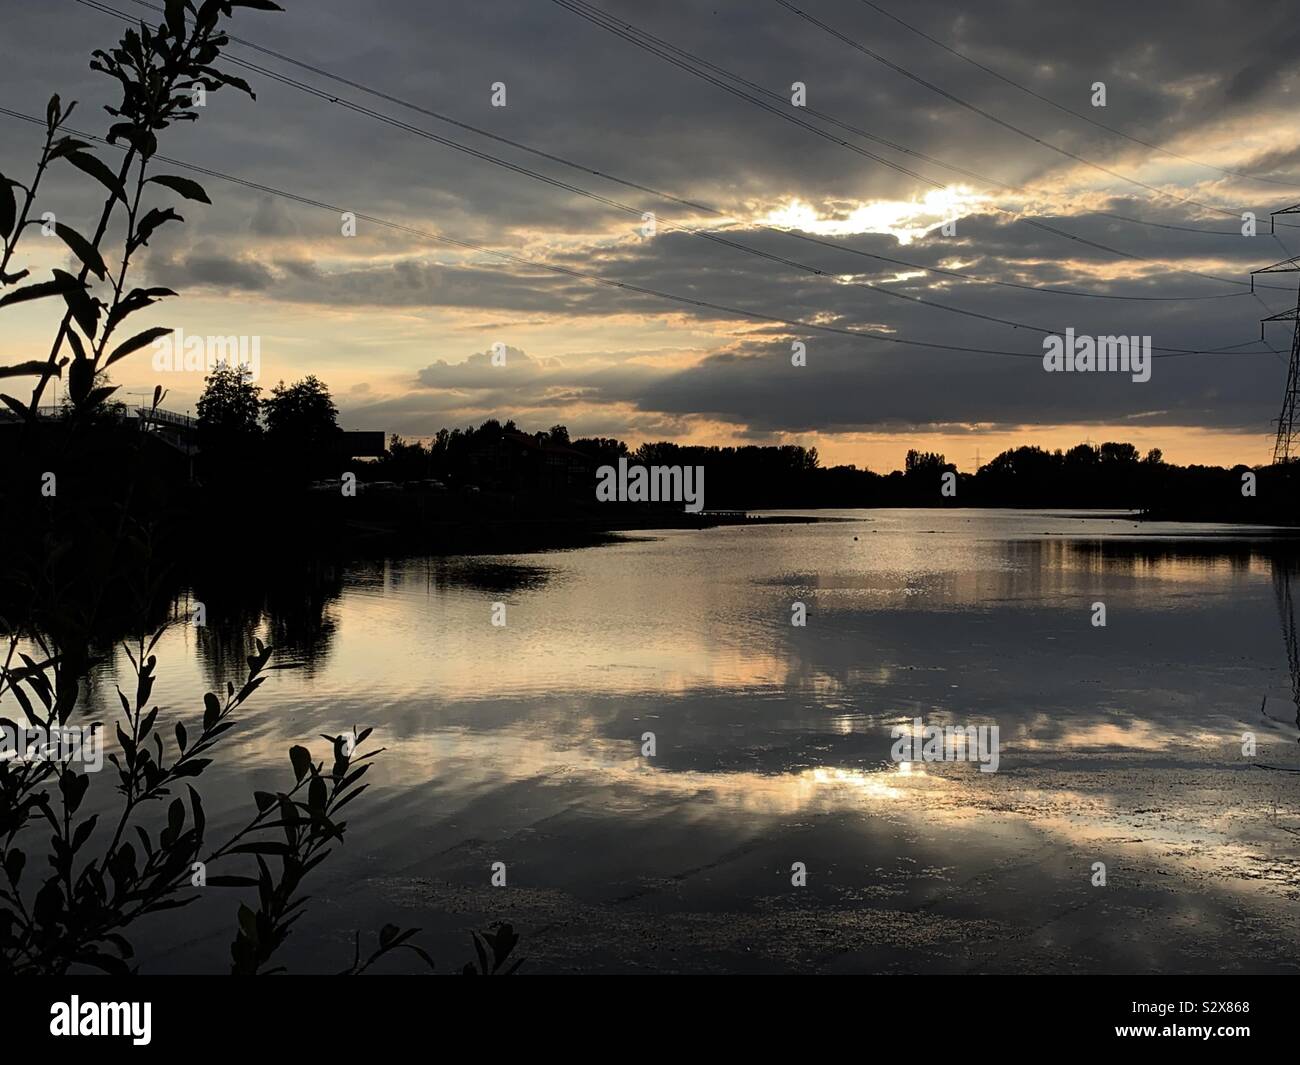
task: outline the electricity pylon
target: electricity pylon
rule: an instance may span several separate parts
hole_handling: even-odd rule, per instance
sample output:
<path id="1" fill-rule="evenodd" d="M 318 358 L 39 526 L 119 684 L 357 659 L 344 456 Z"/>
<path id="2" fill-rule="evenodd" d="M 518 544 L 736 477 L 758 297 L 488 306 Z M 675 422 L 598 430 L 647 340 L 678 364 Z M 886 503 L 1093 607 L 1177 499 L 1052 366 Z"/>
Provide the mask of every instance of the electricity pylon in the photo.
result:
<path id="1" fill-rule="evenodd" d="M 1297 430 L 1296 421 L 1298 404 L 1300 400 L 1300 289 L 1297 291 L 1297 307 L 1261 320 L 1261 340 L 1264 335 L 1264 323 L 1270 321 L 1293 320 L 1296 324 L 1293 334 L 1286 385 L 1279 417 L 1272 462 L 1276 464 L 1300 457 L 1292 452 Z M 1254 274 L 1284 272 L 1300 272 L 1300 256 L 1252 272 L 1252 292 Z M 1300 203 L 1294 207 L 1276 213 L 1300 213 Z"/>
<path id="2" fill-rule="evenodd" d="M 1277 215 L 1292 214 L 1300 214 L 1300 204 L 1297 204 L 1271 213 L 1270 224 L 1270 232 L 1275 234 L 1275 219 Z"/>

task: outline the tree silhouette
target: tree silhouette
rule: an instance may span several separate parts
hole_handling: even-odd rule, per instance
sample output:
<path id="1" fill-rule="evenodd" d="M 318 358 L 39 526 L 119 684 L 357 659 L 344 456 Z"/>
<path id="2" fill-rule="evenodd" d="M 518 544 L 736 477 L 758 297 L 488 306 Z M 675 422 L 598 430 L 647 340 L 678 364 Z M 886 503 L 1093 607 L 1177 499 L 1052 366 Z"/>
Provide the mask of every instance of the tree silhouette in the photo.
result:
<path id="1" fill-rule="evenodd" d="M 280 382 L 272 389 L 270 397 L 263 401 L 267 440 L 273 458 L 283 475 L 295 479 L 301 479 L 335 471 L 340 430 L 337 422 L 337 410 L 327 386 L 313 374 L 290 385 Z"/>

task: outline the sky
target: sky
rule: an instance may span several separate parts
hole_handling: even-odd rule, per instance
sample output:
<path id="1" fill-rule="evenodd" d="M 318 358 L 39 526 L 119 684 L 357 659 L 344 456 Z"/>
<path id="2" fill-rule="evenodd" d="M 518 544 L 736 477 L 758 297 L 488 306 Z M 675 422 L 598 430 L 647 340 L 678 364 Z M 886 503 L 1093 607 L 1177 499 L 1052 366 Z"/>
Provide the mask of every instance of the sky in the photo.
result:
<path id="1" fill-rule="evenodd" d="M 387 96 L 388 100 L 235 43 L 228 52 L 322 91 L 324 98 L 225 62 L 258 93 L 254 102 L 230 87 L 209 95 L 199 120 L 164 132 L 162 154 L 326 205 L 316 206 L 205 176 L 211 207 L 155 190 L 186 222 L 161 228 L 133 269 L 134 283 L 166 285 L 181 293 L 133 320 L 198 335 L 259 337 L 261 387 L 315 373 L 334 391 L 343 426 L 420 437 L 494 416 L 533 431 L 564 423 L 572 434 L 716 444 L 794 443 L 817 447 L 824 462 L 897 469 L 909 447 L 942 451 L 964 471 L 1008 447 L 1127 440 L 1179 463 L 1266 463 L 1285 382 L 1292 324 L 1259 319 L 1295 308 L 1298 274 L 1249 275 L 1300 251 L 1300 214 L 1269 225 L 1269 213 L 1300 202 L 1300 27 L 1288 2 L 1089 3 L 820 0 L 592 1 L 657 55 L 580 16 L 578 0 L 283 0 L 284 13 L 236 9 L 232 34 Z M 52 91 L 79 102 L 70 127 L 103 134 L 114 84 L 87 68 L 91 50 L 113 43 L 125 23 L 73 0 L 4 0 L 0 72 L 5 107 L 40 116 Z M 1044 334 L 1069 328 L 1079 335 L 1148 336 L 1157 355 L 1147 382 L 1122 373 L 1047 373 L 1042 362 Z M 155 370 L 147 348 L 111 369 L 124 397 L 165 386 L 168 409 L 193 410 L 203 373 Z M 6 309 L 0 364 L 45 356 L 56 324 L 49 301 Z M 37 206 L 90 231 L 100 202 L 78 170 L 53 169 Z M 41 141 L 39 128 L 0 114 L 0 173 L 27 182 Z M 71 261 L 61 241 L 24 238 L 22 264 L 37 274 Z M 135 18 L 158 16 L 134 0 L 102 0 Z M 509 141 L 511 145 L 405 106 L 404 102 Z M 357 213 L 356 235 L 345 235 L 341 211 Z M 1256 235 L 1243 235 L 1245 211 L 1258 216 Z"/>

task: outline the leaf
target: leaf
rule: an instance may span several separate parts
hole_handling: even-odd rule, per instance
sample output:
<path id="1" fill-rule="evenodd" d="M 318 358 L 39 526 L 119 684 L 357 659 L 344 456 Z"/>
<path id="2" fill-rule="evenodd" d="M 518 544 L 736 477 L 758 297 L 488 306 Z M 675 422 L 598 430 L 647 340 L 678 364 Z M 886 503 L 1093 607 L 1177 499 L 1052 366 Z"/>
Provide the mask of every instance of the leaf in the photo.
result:
<path id="1" fill-rule="evenodd" d="M 89 837 L 93 831 L 97 823 L 98 815 L 93 815 L 78 826 L 74 833 L 72 844 L 74 850 L 79 849 Z"/>
<path id="2" fill-rule="evenodd" d="M 66 277 L 72 284 L 65 283 L 63 296 L 78 325 L 87 338 L 93 340 L 96 334 L 100 305 L 98 301 L 90 297 L 84 284 L 65 272 L 56 269 L 52 272 L 58 277 Z"/>
<path id="3" fill-rule="evenodd" d="M 51 161 L 90 147 L 88 142 L 69 136 L 63 136 L 54 143 L 47 158 Z"/>
<path id="4" fill-rule="evenodd" d="M 38 695 L 47 711 L 52 707 L 53 690 L 41 667 L 28 655 L 19 653 L 26 667 L 22 676 Z"/>
<path id="5" fill-rule="evenodd" d="M 98 250 L 79 233 L 71 227 L 61 222 L 55 221 L 54 226 L 56 232 L 77 256 L 85 266 L 101 280 L 105 280 L 106 272 L 106 266 Z"/>
<path id="6" fill-rule="evenodd" d="M 311 756 L 308 749 L 300 745 L 294 745 L 290 751 L 290 758 L 297 780 L 301 781 L 311 767 Z"/>
<path id="7" fill-rule="evenodd" d="M 18 415 L 25 420 L 27 419 L 29 412 L 26 406 L 22 402 L 7 394 L 0 393 L 0 402 L 2 402 Z"/>
<path id="8" fill-rule="evenodd" d="M 183 755 L 187 745 L 187 732 L 183 724 L 178 720 L 175 725 L 175 732 L 179 749 Z"/>
<path id="9" fill-rule="evenodd" d="M 89 408 L 93 408 L 101 403 L 110 395 L 117 390 L 119 386 L 103 386 L 93 389 L 87 396 L 85 405 Z"/>
<path id="10" fill-rule="evenodd" d="M 196 835 L 200 841 L 204 834 L 206 826 L 206 817 L 201 798 L 193 786 L 187 785 L 191 803 L 191 809 Z"/>
<path id="11" fill-rule="evenodd" d="M 367 784 L 361 786 L 348 794 L 333 806 L 335 817 L 341 809 L 351 801 L 367 789 L 371 785 Z"/>
<path id="12" fill-rule="evenodd" d="M 503 964 L 519 941 L 519 936 L 514 932 L 511 924 L 505 923 L 500 925 L 495 935 L 485 937 L 492 946 L 494 958 L 494 971 Z"/>
<path id="13" fill-rule="evenodd" d="M 84 360 L 88 358 L 87 353 L 80 337 L 75 331 L 69 330 L 65 334 L 73 349 L 75 359 Z"/>
<path id="14" fill-rule="evenodd" d="M 17 208 L 12 186 L 9 180 L 0 172 L 0 237 L 8 238 L 15 225 Z"/>
<path id="15" fill-rule="evenodd" d="M 246 81 L 241 78 L 235 76 L 211 67 L 204 66 L 199 68 L 201 72 L 208 75 L 219 83 L 232 85 L 239 89 L 252 99 L 256 99 L 256 95 Z"/>
<path id="16" fill-rule="evenodd" d="M 4 866 L 8 877 L 15 885 L 19 881 L 26 862 L 26 857 L 23 851 L 14 848 L 6 851 L 4 858 Z"/>
<path id="17" fill-rule="evenodd" d="M 56 276 L 54 280 L 28 285 L 0 297 L 0 307 L 55 295 L 62 295 L 70 289 L 82 287 L 81 283 L 64 271 L 55 271 Z"/>
<path id="18" fill-rule="evenodd" d="M 154 208 L 149 210 L 138 224 L 129 245 L 133 248 L 147 244 L 149 239 L 158 228 L 169 220 L 183 221 L 183 217 L 170 208 L 161 210 Z"/>
<path id="19" fill-rule="evenodd" d="M 96 179 L 125 204 L 126 199 L 123 188 L 116 175 L 97 157 L 79 150 L 74 150 L 61 153 L 70 163 Z"/>
<path id="20" fill-rule="evenodd" d="M 317 775 L 310 781 L 308 792 L 308 807 L 314 813 L 324 813 L 327 799 L 327 789 L 324 779 Z"/>
<path id="21" fill-rule="evenodd" d="M 165 9 L 165 20 L 167 28 L 171 31 L 174 40 L 179 41 L 184 40 L 186 27 L 185 12 L 185 0 L 166 0 Z"/>
<path id="22" fill-rule="evenodd" d="M 34 899 L 33 908 L 33 916 L 37 924 L 44 926 L 53 926 L 62 916 L 64 909 L 64 898 L 56 880 L 51 880 L 46 882 Z"/>
<path id="23" fill-rule="evenodd" d="M 155 327 L 144 331 L 117 346 L 104 362 L 104 368 L 109 367 L 115 362 L 163 336 L 170 334 L 173 330 L 167 327 Z"/>
<path id="24" fill-rule="evenodd" d="M 90 784 L 89 776 L 84 774 L 79 776 L 71 770 L 65 770 L 60 778 L 59 785 L 67 810 L 71 814 L 76 812 Z"/>
<path id="25" fill-rule="evenodd" d="M 93 365 L 87 358 L 73 359 L 68 371 L 68 395 L 72 402 L 79 405 L 85 402 L 91 391 L 94 378 L 94 370 Z"/>
<path id="26" fill-rule="evenodd" d="M 35 714 L 30 700 L 20 685 L 10 685 L 9 690 L 14 696 L 19 703 L 29 721 L 35 726 L 42 729 L 45 723 Z"/>
<path id="27" fill-rule="evenodd" d="M 206 192 L 200 184 L 194 180 L 174 175 L 158 175 L 147 180 L 159 184 L 176 192 L 187 199 L 211 205 L 211 201 Z"/>
<path id="28" fill-rule="evenodd" d="M 165 621 L 151 639 L 145 653 L 151 652 L 165 632 L 167 628 L 167 624 Z"/>
<path id="29" fill-rule="evenodd" d="M 340 790 L 347 788 L 367 772 L 373 763 L 367 762 L 359 767 L 344 778 L 340 786 Z"/>
<path id="30" fill-rule="evenodd" d="M 78 694 L 79 686 L 76 680 L 65 675 L 60 681 L 56 692 L 55 705 L 60 725 L 65 725 L 75 706 Z"/>
<path id="31" fill-rule="evenodd" d="M 213 692 L 207 692 L 204 696 L 205 710 L 203 722 L 205 731 L 209 730 L 217 724 L 221 714 L 221 705 Z"/>
<path id="32" fill-rule="evenodd" d="M 0 378 L 22 376 L 38 376 L 44 372 L 49 363 L 44 360 L 31 360 L 26 362 L 7 366 L 0 366 Z M 61 372 L 53 376 L 61 376 Z"/>
<path id="33" fill-rule="evenodd" d="M 134 122 L 127 121 L 113 124 L 109 129 L 106 139 L 110 145 L 116 145 L 118 139 L 124 139 L 138 150 L 147 142 L 146 138 L 142 137 Z M 91 69 L 95 69 L 93 62 Z"/>
<path id="34" fill-rule="evenodd" d="M 134 761 L 136 746 L 132 738 L 126 734 L 122 727 L 121 723 L 115 723 L 117 737 L 120 745 L 126 754 L 129 762 Z"/>
<path id="35" fill-rule="evenodd" d="M 175 291 L 160 286 L 146 289 L 134 289 L 124 298 L 117 302 L 116 306 L 110 311 L 107 322 L 106 329 L 110 332 L 127 316 L 154 303 L 158 298 L 178 295 Z"/>
<path id="36" fill-rule="evenodd" d="M 184 827 L 185 813 L 185 807 L 183 801 L 179 798 L 175 798 L 169 806 L 168 813 L 168 829 L 173 840 L 178 836 Z"/>

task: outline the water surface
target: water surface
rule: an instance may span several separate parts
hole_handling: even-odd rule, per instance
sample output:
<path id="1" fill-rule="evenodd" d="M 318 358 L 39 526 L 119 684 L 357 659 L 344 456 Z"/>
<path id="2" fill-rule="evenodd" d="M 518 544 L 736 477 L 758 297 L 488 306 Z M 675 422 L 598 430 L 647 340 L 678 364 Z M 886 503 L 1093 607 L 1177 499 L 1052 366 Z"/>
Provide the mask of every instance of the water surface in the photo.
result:
<path id="1" fill-rule="evenodd" d="M 545 971 L 1296 971 L 1300 938 L 1300 776 L 1259 767 L 1300 768 L 1295 694 L 1300 667 L 1287 657 L 1292 545 L 1264 530 L 1137 522 L 1073 511 L 819 511 L 837 521 L 651 533 L 609 546 L 533 555 L 393 561 L 285 571 L 283 584 L 254 589 L 194 588 L 209 613 L 206 630 L 177 625 L 160 640 L 157 702 L 167 711 L 201 714 L 201 691 L 235 678 L 254 634 L 279 647 L 268 681 L 246 706 L 223 761 L 205 776 L 213 837 L 251 809 L 251 790 L 287 787 L 292 743 L 329 753 L 319 736 L 371 725 L 385 750 L 350 815 L 347 841 L 312 878 L 313 904 L 284 952 L 292 970 L 326 971 L 346 965 L 354 928 L 417 924 L 438 961 L 455 969 L 470 956 L 465 929 L 503 918 L 522 932 L 530 969 Z M 208 888 L 199 904 L 158 918 L 135 936 L 146 971 L 211 971 L 225 966 L 238 893 Z M 935 724 L 998 725 L 1002 757 L 996 774 L 965 764 L 898 765 L 890 759 L 891 727 L 918 717 Z M 93 697 L 105 717 L 112 713 L 115 663 L 99 670 Z M 494 861 L 506 862 L 507 887 L 489 886 Z M 807 887 L 791 886 L 792 863 L 806 864 Z M 807 626 L 790 624 L 795 602 L 806 604 Z M 1107 886 L 1093 887 L 1094 862 L 1106 863 Z M 1243 732 L 1257 736 L 1256 756 L 1242 756 Z M 644 733 L 654 733 L 656 756 L 641 756 Z M 505 626 L 492 625 L 494 604 L 504 604 Z"/>

